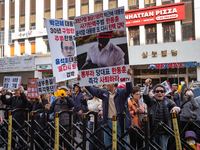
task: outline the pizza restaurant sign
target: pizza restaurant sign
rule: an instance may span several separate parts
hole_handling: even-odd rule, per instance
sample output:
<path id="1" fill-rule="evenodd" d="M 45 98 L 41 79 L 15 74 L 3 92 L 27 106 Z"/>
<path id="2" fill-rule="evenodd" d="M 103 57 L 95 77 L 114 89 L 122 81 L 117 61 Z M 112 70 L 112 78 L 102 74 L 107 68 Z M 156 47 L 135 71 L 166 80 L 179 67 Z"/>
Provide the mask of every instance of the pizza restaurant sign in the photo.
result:
<path id="1" fill-rule="evenodd" d="M 190 66 L 191 68 L 194 67 L 198 66 L 196 67 L 200 66 L 200 62 L 181 62 L 177 63 L 166 63 L 152 64 L 149 66 L 151 69 L 166 69 L 173 68 L 171 69 L 178 68 L 182 68 L 187 67 L 189 68 Z"/>
<path id="2" fill-rule="evenodd" d="M 125 12 L 126 24 L 127 27 L 131 26 L 135 26 L 149 24 L 165 22 L 180 20 L 186 19 L 185 18 L 185 6 L 184 2 L 179 2 L 181 3 L 177 3 L 171 4 L 158 6 L 145 8 L 141 9 L 132 10 L 128 11 Z"/>

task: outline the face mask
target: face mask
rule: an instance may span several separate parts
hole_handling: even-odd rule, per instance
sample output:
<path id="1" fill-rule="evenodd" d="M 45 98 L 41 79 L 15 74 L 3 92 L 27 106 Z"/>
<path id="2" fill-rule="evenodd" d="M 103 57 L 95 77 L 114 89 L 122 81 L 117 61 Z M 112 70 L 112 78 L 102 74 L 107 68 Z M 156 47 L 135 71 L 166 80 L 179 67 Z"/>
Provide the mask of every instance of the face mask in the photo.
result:
<path id="1" fill-rule="evenodd" d="M 2 93 L 0 93 L 0 95 L 1 97 Z"/>
<path id="2" fill-rule="evenodd" d="M 190 141 L 186 143 L 188 143 L 188 144 L 192 143 L 194 145 L 197 143 L 194 141 Z"/>
<path id="3" fill-rule="evenodd" d="M 6 95 L 6 99 L 9 99 L 10 97 L 10 95 Z"/>

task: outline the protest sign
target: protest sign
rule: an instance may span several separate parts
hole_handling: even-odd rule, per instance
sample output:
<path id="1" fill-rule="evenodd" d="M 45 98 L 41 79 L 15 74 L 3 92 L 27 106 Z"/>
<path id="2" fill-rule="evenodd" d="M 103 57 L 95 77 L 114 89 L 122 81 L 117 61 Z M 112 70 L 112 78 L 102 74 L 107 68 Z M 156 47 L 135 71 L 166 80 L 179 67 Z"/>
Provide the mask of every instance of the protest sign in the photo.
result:
<path id="1" fill-rule="evenodd" d="M 172 89 L 167 80 L 163 82 L 160 84 L 164 86 L 166 90 L 165 95 L 166 95 L 172 92 Z M 152 95 L 154 96 L 153 90 L 151 90 Z"/>
<path id="2" fill-rule="evenodd" d="M 22 80 L 21 76 L 4 76 L 3 84 L 3 88 L 6 89 L 15 89 L 13 90 L 19 89 L 19 88 L 21 85 L 21 78 Z"/>
<path id="3" fill-rule="evenodd" d="M 50 47 L 52 64 L 53 68 L 53 74 L 56 78 L 56 82 L 59 82 L 78 77 L 77 76 L 78 71 L 77 66 L 76 47 L 75 40 L 75 36 L 74 21 L 70 20 L 52 19 L 46 19 L 46 25 L 49 43 Z"/>
<path id="4" fill-rule="evenodd" d="M 75 25 L 76 45 L 77 51 L 78 69 L 81 76 L 80 85 L 82 86 L 95 85 L 99 85 L 112 83 L 125 82 L 131 82 L 130 76 L 126 73 L 129 67 L 128 53 L 126 32 L 125 15 L 124 7 L 117 7 L 119 8 L 112 9 L 91 14 L 83 15 L 84 16 L 75 17 Z"/>
<path id="5" fill-rule="evenodd" d="M 27 79 L 27 97 L 30 98 L 37 98 L 38 94 L 37 83 L 38 78 L 31 78 Z"/>
<path id="6" fill-rule="evenodd" d="M 51 78 L 39 79 L 37 81 L 38 94 L 41 95 L 43 94 L 56 92 L 56 82 L 55 77 L 49 77 Z"/>

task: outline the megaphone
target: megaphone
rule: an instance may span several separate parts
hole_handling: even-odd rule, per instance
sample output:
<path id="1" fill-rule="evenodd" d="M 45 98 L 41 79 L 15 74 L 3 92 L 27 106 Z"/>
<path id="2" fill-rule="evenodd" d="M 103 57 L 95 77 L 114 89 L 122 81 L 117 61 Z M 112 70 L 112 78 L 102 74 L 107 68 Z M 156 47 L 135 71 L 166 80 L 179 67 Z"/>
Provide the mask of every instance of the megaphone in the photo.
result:
<path id="1" fill-rule="evenodd" d="M 190 143 L 189 145 L 194 149 L 197 150 L 197 148 L 194 144 Z"/>
<path id="2" fill-rule="evenodd" d="M 54 96 L 57 97 L 59 96 L 58 91 L 56 92 L 54 92 Z"/>
<path id="3" fill-rule="evenodd" d="M 65 97 L 66 93 L 64 90 L 60 90 L 59 89 L 58 94 L 60 97 Z"/>

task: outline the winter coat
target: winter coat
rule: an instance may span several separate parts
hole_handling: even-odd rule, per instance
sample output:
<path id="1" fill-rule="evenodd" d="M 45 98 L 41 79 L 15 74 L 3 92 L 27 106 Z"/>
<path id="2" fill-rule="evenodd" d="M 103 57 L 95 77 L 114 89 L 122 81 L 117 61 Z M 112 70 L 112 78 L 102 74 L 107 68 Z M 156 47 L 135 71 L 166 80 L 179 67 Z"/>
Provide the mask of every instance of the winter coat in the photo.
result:
<path id="1" fill-rule="evenodd" d="M 133 89 L 132 83 L 131 82 L 127 82 L 129 83 L 126 83 L 126 88 L 121 89 L 117 88 L 116 93 L 114 99 L 115 105 L 117 112 L 117 113 L 120 123 L 122 123 L 124 118 L 123 113 L 127 113 L 127 116 L 130 116 L 130 112 L 129 112 L 127 100 L 129 96 Z M 92 95 L 97 97 L 101 99 L 102 99 L 103 103 L 103 124 L 107 123 L 108 116 L 109 98 L 109 92 L 107 90 L 96 88 L 89 86 L 86 87 L 86 88 Z M 125 117 L 125 127 L 127 128 L 129 127 L 131 123 L 131 119 L 127 117 Z M 127 112 L 128 110 L 128 114 Z"/>
<path id="2" fill-rule="evenodd" d="M 199 105 L 195 99 L 188 96 L 185 96 L 185 92 L 186 86 L 185 84 L 183 85 L 182 86 L 180 93 L 180 106 L 184 108 L 181 109 L 180 120 L 181 121 L 190 121 L 190 119 L 195 119 L 197 116 L 196 112 L 193 110 L 197 110 L 195 109 L 199 108 Z M 188 103 L 185 103 L 186 102 Z"/>

